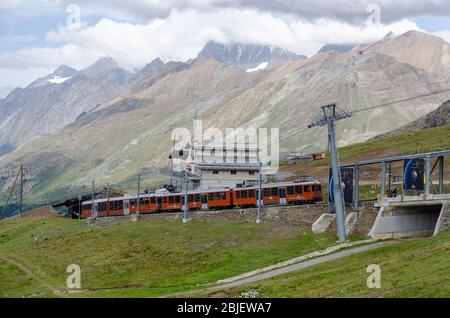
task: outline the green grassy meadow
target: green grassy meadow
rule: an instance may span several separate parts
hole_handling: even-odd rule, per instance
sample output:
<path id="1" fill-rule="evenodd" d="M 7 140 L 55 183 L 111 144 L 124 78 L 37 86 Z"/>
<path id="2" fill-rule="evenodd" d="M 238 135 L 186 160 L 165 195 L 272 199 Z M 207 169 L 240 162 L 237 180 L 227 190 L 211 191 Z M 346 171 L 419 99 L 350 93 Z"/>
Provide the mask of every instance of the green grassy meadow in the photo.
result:
<path id="1" fill-rule="evenodd" d="M 42 218 L 16 218 L 0 222 L 0 297 L 48 297 L 59 296 L 59 292 L 67 291 L 66 284 L 67 274 L 66 269 L 69 264 L 78 264 L 81 269 L 81 281 L 83 293 L 73 294 L 79 297 L 101 297 L 105 296 L 134 297 L 154 297 L 198 288 L 203 285 L 315 251 L 335 244 L 336 236 L 329 234 L 313 235 L 309 229 L 272 224 L 260 224 L 225 221 L 210 222 L 194 221 L 188 224 L 183 224 L 179 221 L 149 221 L 117 223 L 108 227 L 96 228 L 88 225 L 82 220 L 71 220 L 58 216 Z"/>

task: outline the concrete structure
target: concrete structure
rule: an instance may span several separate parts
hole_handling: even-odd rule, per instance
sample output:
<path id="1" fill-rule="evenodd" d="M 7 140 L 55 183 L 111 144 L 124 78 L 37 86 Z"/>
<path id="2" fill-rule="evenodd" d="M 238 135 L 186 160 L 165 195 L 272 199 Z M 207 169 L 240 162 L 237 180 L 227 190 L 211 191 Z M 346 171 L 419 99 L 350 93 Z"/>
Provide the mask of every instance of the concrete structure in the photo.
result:
<path id="1" fill-rule="evenodd" d="M 437 195 L 425 194 L 424 195 L 413 197 L 387 198 L 382 199 L 377 206 L 380 208 L 374 224 L 369 234 L 373 239 L 420 237 L 424 237 L 436 235 L 450 227 L 450 213 L 449 209 L 450 199 L 450 194 Z"/>

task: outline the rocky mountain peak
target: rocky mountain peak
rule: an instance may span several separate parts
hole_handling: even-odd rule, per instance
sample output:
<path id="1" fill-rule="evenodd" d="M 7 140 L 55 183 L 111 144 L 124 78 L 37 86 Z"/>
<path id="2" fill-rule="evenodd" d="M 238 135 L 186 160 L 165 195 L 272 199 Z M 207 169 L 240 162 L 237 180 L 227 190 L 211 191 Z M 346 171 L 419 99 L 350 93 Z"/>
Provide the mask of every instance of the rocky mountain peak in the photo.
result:
<path id="1" fill-rule="evenodd" d="M 340 53 L 345 53 L 350 51 L 355 47 L 358 45 L 346 44 L 326 44 L 320 49 L 318 53 L 328 52 L 332 52 L 332 51 Z"/>
<path id="2" fill-rule="evenodd" d="M 385 37 L 384 39 L 368 47 L 368 51 L 373 51 L 396 58 L 400 62 L 410 64 L 431 74 L 440 77 L 447 76 L 450 72 L 450 51 L 449 44 L 441 38 L 430 34 L 417 31 L 409 31 L 401 35 Z"/>
<path id="3" fill-rule="evenodd" d="M 164 64 L 160 58 L 158 57 L 153 60 L 153 61 L 146 65 L 142 71 L 147 72 L 152 72 L 161 68 Z"/>
<path id="4" fill-rule="evenodd" d="M 110 57 L 102 57 L 93 64 L 87 68 L 82 71 L 84 75 L 88 76 L 89 77 L 93 77 L 104 72 L 120 68 L 119 64 L 112 58 Z"/>
<path id="5" fill-rule="evenodd" d="M 69 77 L 74 75 L 77 71 L 76 69 L 69 67 L 65 65 L 62 65 L 58 67 L 51 75 L 62 77 Z"/>
<path id="6" fill-rule="evenodd" d="M 197 61 L 200 60 L 213 59 L 224 64 L 231 64 L 239 66 L 245 69 L 253 69 L 265 63 L 267 64 L 265 68 L 273 68 L 289 60 L 306 59 L 306 56 L 298 55 L 287 50 L 277 47 L 265 45 L 247 44 L 232 43 L 228 44 L 223 44 L 213 41 L 209 41 L 198 55 Z"/>

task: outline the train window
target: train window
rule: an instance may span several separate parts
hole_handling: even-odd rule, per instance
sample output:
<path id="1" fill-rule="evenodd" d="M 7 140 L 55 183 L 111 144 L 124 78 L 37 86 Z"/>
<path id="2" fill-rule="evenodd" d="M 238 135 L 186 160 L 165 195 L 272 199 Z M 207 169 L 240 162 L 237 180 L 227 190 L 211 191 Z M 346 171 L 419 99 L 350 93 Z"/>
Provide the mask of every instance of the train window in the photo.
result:
<path id="1" fill-rule="evenodd" d="M 200 198 L 200 194 L 195 194 L 195 201 L 197 202 L 201 200 Z"/>
<path id="2" fill-rule="evenodd" d="M 179 203 L 178 204 L 181 202 L 180 196 L 176 196 L 175 199 L 175 203 Z"/>
<path id="3" fill-rule="evenodd" d="M 248 193 L 249 198 L 255 198 L 255 190 L 249 190 Z"/>
<path id="4" fill-rule="evenodd" d="M 189 195 L 188 196 L 188 202 L 193 202 L 193 200 L 194 196 L 191 194 Z"/>
<path id="5" fill-rule="evenodd" d="M 292 187 L 287 187 L 287 191 L 288 195 L 290 195 L 294 194 L 294 187 L 290 186 Z"/>
<path id="6" fill-rule="evenodd" d="M 145 204 L 149 204 L 149 202 L 150 202 L 148 197 L 144 198 L 144 200 Z"/>
<path id="7" fill-rule="evenodd" d="M 144 198 L 140 198 L 139 200 L 139 204 L 142 205 L 146 204 L 145 203 Z"/>
<path id="8" fill-rule="evenodd" d="M 130 206 L 133 207 L 136 205 L 136 200 L 130 200 Z"/>
<path id="9" fill-rule="evenodd" d="M 123 201 L 118 201 L 118 210 L 122 210 L 123 208 Z"/>
<path id="10" fill-rule="evenodd" d="M 241 191 L 241 198 L 245 199 L 246 197 L 247 199 L 248 195 L 247 191 Z"/>
<path id="11" fill-rule="evenodd" d="M 302 192 L 302 187 L 300 186 L 295 186 L 295 193 L 297 194 L 301 194 Z"/>
<path id="12" fill-rule="evenodd" d="M 321 191 L 321 186 L 319 185 L 313 185 L 312 188 L 314 192 L 318 192 Z"/>
<path id="13" fill-rule="evenodd" d="M 172 203 L 173 205 L 174 201 L 174 197 L 172 196 L 171 195 L 168 199 L 169 203 Z"/>
<path id="14" fill-rule="evenodd" d="M 222 192 L 222 200 L 226 200 L 226 192 Z"/>
<path id="15" fill-rule="evenodd" d="M 241 195 L 240 196 L 240 191 L 236 191 L 236 198 L 239 199 L 240 199 Z"/>
<path id="16" fill-rule="evenodd" d="M 167 197 L 163 197 L 162 200 L 163 198 L 162 202 L 164 203 L 167 203 Z"/>
<path id="17" fill-rule="evenodd" d="M 273 196 L 277 196 L 278 194 L 278 189 L 276 188 L 271 188 L 271 195 Z"/>
<path id="18" fill-rule="evenodd" d="M 208 193 L 208 201 L 213 201 L 214 199 L 214 193 Z"/>
<path id="19" fill-rule="evenodd" d="M 155 197 L 151 197 L 151 202 L 152 204 L 156 204 L 156 198 Z"/>
<path id="20" fill-rule="evenodd" d="M 99 211 L 106 211 L 106 202 L 101 202 L 103 203 L 99 203 L 98 208 Z"/>
<path id="21" fill-rule="evenodd" d="M 270 196 L 270 189 L 264 189 L 263 191 L 263 195 L 267 197 Z"/>
<path id="22" fill-rule="evenodd" d="M 306 186 L 304 186 L 304 192 L 310 192 L 311 191 L 311 187 L 308 185 Z"/>
<path id="23" fill-rule="evenodd" d="M 202 194 L 201 197 L 203 205 L 204 204 L 208 203 L 207 202 L 207 198 L 206 194 Z"/>

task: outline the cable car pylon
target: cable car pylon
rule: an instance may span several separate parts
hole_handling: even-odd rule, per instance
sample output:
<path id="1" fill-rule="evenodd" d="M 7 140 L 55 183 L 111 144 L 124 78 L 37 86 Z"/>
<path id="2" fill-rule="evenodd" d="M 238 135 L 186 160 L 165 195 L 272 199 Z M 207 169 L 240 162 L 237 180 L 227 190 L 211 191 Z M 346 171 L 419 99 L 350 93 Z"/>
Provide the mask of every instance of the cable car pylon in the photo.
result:
<path id="1" fill-rule="evenodd" d="M 335 137 L 335 122 L 352 116 L 352 113 L 338 109 L 336 104 L 331 104 L 329 105 L 321 106 L 323 114 L 321 114 L 308 125 L 308 128 L 328 126 L 328 140 L 330 152 L 332 173 L 335 181 L 333 183 L 334 201 L 339 242 L 345 242 L 347 238 L 345 227 L 345 208 L 341 183 L 341 178 L 339 160 Z"/>

